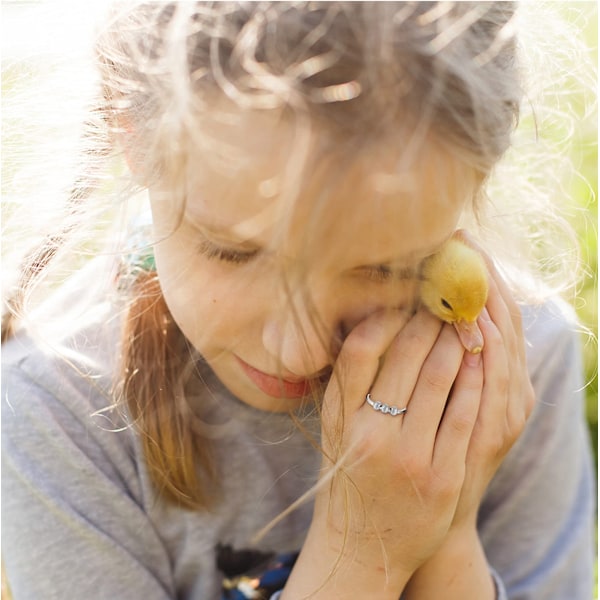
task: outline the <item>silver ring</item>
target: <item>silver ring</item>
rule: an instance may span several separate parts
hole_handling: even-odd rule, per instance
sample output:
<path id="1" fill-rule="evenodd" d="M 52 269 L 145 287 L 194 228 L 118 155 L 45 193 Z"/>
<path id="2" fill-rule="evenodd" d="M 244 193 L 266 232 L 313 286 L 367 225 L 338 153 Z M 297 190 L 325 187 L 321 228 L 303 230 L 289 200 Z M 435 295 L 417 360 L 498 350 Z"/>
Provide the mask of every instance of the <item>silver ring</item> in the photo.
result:
<path id="1" fill-rule="evenodd" d="M 385 414 L 389 414 L 392 416 L 402 415 L 407 412 L 407 407 L 400 408 L 393 406 L 388 405 L 378 401 L 374 401 L 371 397 L 369 392 L 366 396 L 366 401 L 374 410 L 379 411 Z"/>

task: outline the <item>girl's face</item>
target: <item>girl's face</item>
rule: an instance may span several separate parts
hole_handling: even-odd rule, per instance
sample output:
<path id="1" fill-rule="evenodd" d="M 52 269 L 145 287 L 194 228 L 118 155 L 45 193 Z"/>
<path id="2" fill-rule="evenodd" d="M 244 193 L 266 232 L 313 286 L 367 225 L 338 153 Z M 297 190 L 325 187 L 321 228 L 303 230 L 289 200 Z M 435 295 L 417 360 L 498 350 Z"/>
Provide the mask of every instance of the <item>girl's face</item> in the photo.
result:
<path id="1" fill-rule="evenodd" d="M 326 159 L 307 167 L 300 182 L 295 181 L 282 137 L 264 135 L 264 124 L 248 123 L 236 130 L 240 140 L 231 140 L 252 159 L 237 165 L 235 173 L 226 175 L 202 159 L 191 165 L 183 213 L 164 185 L 151 188 L 150 195 L 156 233 L 161 241 L 155 247 L 157 268 L 164 296 L 175 321 L 225 385 L 237 398 L 259 409 L 278 411 L 293 409 L 330 374 L 332 361 L 345 336 L 356 324 L 375 311 L 412 308 L 418 288 L 417 265 L 453 234 L 465 205 L 473 198 L 478 182 L 473 171 L 444 152 L 433 140 L 422 143 L 410 162 L 403 161 L 402 141 L 396 137 L 368 149 L 357 149 L 349 163 Z"/>

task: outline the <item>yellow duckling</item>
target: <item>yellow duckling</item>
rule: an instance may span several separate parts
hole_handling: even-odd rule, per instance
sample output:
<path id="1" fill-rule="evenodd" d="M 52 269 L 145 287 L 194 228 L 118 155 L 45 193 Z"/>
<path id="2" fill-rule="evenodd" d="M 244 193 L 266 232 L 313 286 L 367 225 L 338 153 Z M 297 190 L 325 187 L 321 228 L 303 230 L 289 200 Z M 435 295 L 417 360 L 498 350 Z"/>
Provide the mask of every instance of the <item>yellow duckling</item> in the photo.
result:
<path id="1" fill-rule="evenodd" d="M 420 299 L 430 312 L 445 322 L 453 324 L 465 349 L 473 353 L 480 353 L 483 347 L 483 337 L 476 321 L 487 301 L 488 289 L 487 268 L 481 255 L 456 237 L 447 241 L 437 253 L 425 259 L 421 266 L 421 278 Z"/>

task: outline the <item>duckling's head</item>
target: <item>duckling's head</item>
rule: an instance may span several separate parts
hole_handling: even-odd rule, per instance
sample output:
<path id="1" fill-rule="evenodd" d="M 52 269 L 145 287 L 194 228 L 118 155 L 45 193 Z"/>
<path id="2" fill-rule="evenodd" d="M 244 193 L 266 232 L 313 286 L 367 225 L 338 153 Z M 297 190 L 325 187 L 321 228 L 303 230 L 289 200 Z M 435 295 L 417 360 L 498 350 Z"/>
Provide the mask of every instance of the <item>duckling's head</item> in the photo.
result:
<path id="1" fill-rule="evenodd" d="M 487 268 L 480 254 L 460 240 L 453 237 L 434 255 L 424 260 L 421 269 L 421 279 L 420 296 L 422 302 L 430 312 L 442 320 L 454 325 L 465 348 L 473 353 L 480 352 L 483 346 L 483 337 L 476 322 L 477 318 L 483 309 L 487 300 L 488 289 Z"/>

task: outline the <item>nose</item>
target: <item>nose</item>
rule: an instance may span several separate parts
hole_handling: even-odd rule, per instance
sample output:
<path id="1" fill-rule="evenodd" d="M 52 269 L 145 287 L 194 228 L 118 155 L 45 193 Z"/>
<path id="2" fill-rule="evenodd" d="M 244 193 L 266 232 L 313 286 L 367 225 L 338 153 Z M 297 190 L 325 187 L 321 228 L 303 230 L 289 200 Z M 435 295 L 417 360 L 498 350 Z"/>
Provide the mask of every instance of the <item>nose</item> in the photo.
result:
<path id="1" fill-rule="evenodd" d="M 317 311 L 315 306 L 305 299 L 295 298 L 287 302 L 284 308 L 269 316 L 263 327 L 263 344 L 267 351 L 277 359 L 277 363 L 284 369 L 296 375 L 309 378 L 316 375 L 331 365 L 337 337 L 336 333 L 337 327 L 334 318 L 328 319 Z"/>

